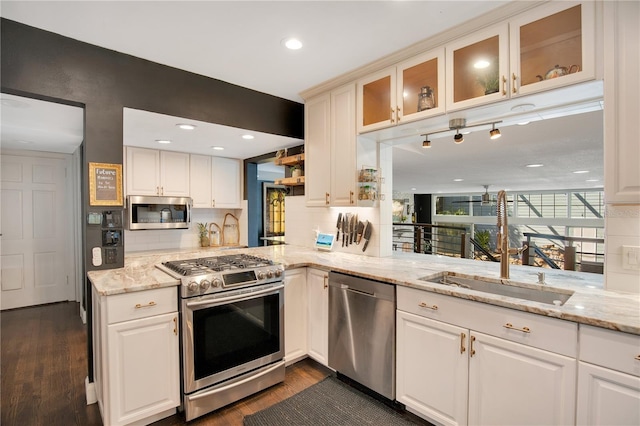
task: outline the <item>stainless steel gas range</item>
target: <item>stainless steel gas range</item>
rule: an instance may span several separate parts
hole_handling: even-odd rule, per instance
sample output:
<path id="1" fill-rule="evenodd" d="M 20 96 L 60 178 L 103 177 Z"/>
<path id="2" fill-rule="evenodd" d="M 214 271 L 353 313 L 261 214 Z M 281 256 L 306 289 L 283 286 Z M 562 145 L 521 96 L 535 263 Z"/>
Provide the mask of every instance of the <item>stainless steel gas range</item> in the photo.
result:
<path id="1" fill-rule="evenodd" d="M 267 259 L 244 254 L 232 254 L 219 256 L 168 262 L 156 266 L 160 269 L 181 280 L 180 292 L 180 303 L 182 342 L 182 368 L 183 408 L 188 421 L 266 388 L 284 380 L 284 267 Z"/>

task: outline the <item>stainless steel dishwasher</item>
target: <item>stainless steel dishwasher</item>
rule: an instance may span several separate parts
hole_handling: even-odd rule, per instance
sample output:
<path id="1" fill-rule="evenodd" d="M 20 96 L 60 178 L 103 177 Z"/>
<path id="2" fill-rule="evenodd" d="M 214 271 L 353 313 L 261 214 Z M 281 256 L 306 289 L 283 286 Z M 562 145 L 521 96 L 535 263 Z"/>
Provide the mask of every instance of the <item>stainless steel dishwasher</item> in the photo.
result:
<path id="1" fill-rule="evenodd" d="M 395 311 L 396 307 L 395 286 L 334 272 L 329 272 L 329 350 L 328 357 L 329 367 L 391 400 L 395 399 Z"/>

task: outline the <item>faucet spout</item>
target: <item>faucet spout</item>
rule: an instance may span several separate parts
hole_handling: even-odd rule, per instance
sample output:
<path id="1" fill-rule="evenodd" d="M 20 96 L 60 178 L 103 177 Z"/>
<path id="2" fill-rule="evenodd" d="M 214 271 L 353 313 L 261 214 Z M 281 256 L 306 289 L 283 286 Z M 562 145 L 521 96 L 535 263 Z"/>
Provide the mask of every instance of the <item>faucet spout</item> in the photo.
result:
<path id="1" fill-rule="evenodd" d="M 510 253 L 508 231 L 508 221 L 506 193 L 504 190 L 500 190 L 497 195 L 497 204 L 496 208 L 497 214 L 497 239 L 496 243 L 497 251 L 500 255 L 500 277 L 504 279 L 509 279 L 509 255 Z"/>

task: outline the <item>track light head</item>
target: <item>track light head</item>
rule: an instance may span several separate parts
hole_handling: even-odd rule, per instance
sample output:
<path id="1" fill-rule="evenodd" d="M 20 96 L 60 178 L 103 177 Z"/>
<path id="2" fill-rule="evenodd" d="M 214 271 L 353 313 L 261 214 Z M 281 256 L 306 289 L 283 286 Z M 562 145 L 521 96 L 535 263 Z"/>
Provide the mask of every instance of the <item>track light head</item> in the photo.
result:
<path id="1" fill-rule="evenodd" d="M 457 132 L 455 136 L 454 134 L 454 141 L 456 144 L 460 144 L 460 143 L 464 142 L 464 136 L 462 134 L 458 133 Z"/>
<path id="2" fill-rule="evenodd" d="M 431 141 L 428 140 L 428 134 L 425 138 L 425 139 L 422 144 L 422 148 L 427 149 L 427 148 L 431 148 Z"/>
<path id="3" fill-rule="evenodd" d="M 501 137 L 501 133 L 500 130 L 495 128 L 495 124 L 494 122 L 492 130 L 490 130 L 490 139 L 495 140 L 493 139 L 497 139 Z"/>

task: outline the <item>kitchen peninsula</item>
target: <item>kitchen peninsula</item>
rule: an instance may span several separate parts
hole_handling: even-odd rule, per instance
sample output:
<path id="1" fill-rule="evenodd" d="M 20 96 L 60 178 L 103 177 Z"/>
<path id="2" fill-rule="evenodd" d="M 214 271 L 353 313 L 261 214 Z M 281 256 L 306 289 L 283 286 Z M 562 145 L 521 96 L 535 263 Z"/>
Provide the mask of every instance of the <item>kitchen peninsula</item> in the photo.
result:
<path id="1" fill-rule="evenodd" d="M 387 258 L 373 258 L 343 253 L 323 253 L 305 247 L 282 245 L 235 250 L 225 250 L 225 254 L 240 252 L 262 256 L 284 265 L 287 270 L 309 267 L 335 271 L 394 284 L 505 307 L 625 332 L 640 335 L 640 296 L 603 290 L 603 275 L 545 269 L 547 286 L 576 291 L 563 306 L 552 306 L 521 300 L 516 302 L 509 298 L 475 292 L 470 290 L 429 283 L 418 278 L 429 276 L 435 276 L 444 271 L 452 271 L 463 274 L 499 278 L 499 265 L 492 263 L 408 253 L 403 253 Z M 127 255 L 124 268 L 89 272 L 89 278 L 100 295 L 112 295 L 152 289 L 177 286 L 179 282 L 154 266 L 164 261 L 216 255 L 210 249 L 198 250 L 143 252 Z M 512 282 L 536 285 L 536 268 L 512 265 Z"/>
<path id="2" fill-rule="evenodd" d="M 542 418 L 549 423 L 574 423 L 591 410 L 584 407 L 598 407 L 586 390 L 599 383 L 602 371 L 626 377 L 632 390 L 640 374 L 640 366 L 628 353 L 638 357 L 640 328 L 640 296 L 603 290 L 603 275 L 545 269 L 545 285 L 537 284 L 539 268 L 512 265 L 510 283 L 569 293 L 574 292 L 563 305 L 548 304 L 486 293 L 425 281 L 441 277 L 443 272 L 461 276 L 482 277 L 499 283 L 499 266 L 494 263 L 409 253 L 400 253 L 392 257 L 374 258 L 345 253 L 321 252 L 300 246 L 282 245 L 245 249 L 225 250 L 223 255 L 248 254 L 268 259 L 285 267 L 285 286 L 302 276 L 303 280 L 305 300 L 285 299 L 285 310 L 297 306 L 308 306 L 308 334 L 323 328 L 326 334 L 313 337 L 286 360 L 289 364 L 307 355 L 327 365 L 322 342 L 317 352 L 318 341 L 327 337 L 326 311 L 313 320 L 311 310 L 326 309 L 324 302 L 328 295 L 323 282 L 329 270 L 394 284 L 398 295 L 396 331 L 397 387 L 396 400 L 406 405 L 406 409 L 427 419 L 443 422 L 466 419 L 467 415 L 481 423 L 488 422 L 487 413 L 473 413 L 475 399 L 482 398 L 471 377 L 484 374 L 495 375 L 483 359 L 500 354 L 494 361 L 502 365 L 505 361 L 521 363 L 517 371 L 501 370 L 504 381 L 490 382 L 497 393 L 508 388 L 512 395 L 523 395 L 527 389 L 513 391 L 512 387 L 527 386 L 542 397 L 538 404 L 553 403 L 553 417 Z M 159 322 L 166 325 L 162 342 L 174 353 L 178 353 L 176 343 L 171 341 L 177 330 L 178 303 L 175 289 L 180 282 L 155 267 L 162 262 L 214 256 L 223 254 L 209 249 L 189 249 L 178 251 L 160 251 L 132 253 L 127 256 L 123 268 L 88 273 L 94 290 L 94 301 L 137 297 L 162 310 Z M 445 343 L 428 340 L 433 336 L 446 334 L 438 327 L 453 327 L 464 332 L 453 334 L 462 355 L 474 357 L 474 366 L 444 399 L 450 399 L 469 394 L 462 403 L 464 410 L 440 417 L 437 397 L 420 395 L 426 388 L 419 378 L 436 373 L 427 369 L 441 369 L 447 383 L 459 366 L 451 371 L 449 359 L 431 363 L 424 362 L 425 348 L 442 348 Z M 158 419 L 174 412 L 180 401 L 160 398 L 161 407 L 169 400 L 169 411 L 159 410 Z M 168 381 L 178 373 L 177 359 L 167 357 L 176 369 L 166 368 Z M 98 345 L 105 330 L 95 329 Z M 301 319 L 285 314 L 285 323 Z M 486 350 L 487 344 L 500 348 L 499 352 Z M 434 346 L 422 346 L 415 340 L 428 341 Z M 103 370 L 123 368 L 120 362 Z M 513 381 L 514 375 L 524 374 L 521 380 Z M 428 332 L 434 325 L 438 331 L 435 335 Z M 496 410 L 488 409 L 489 415 L 494 415 Z"/>

